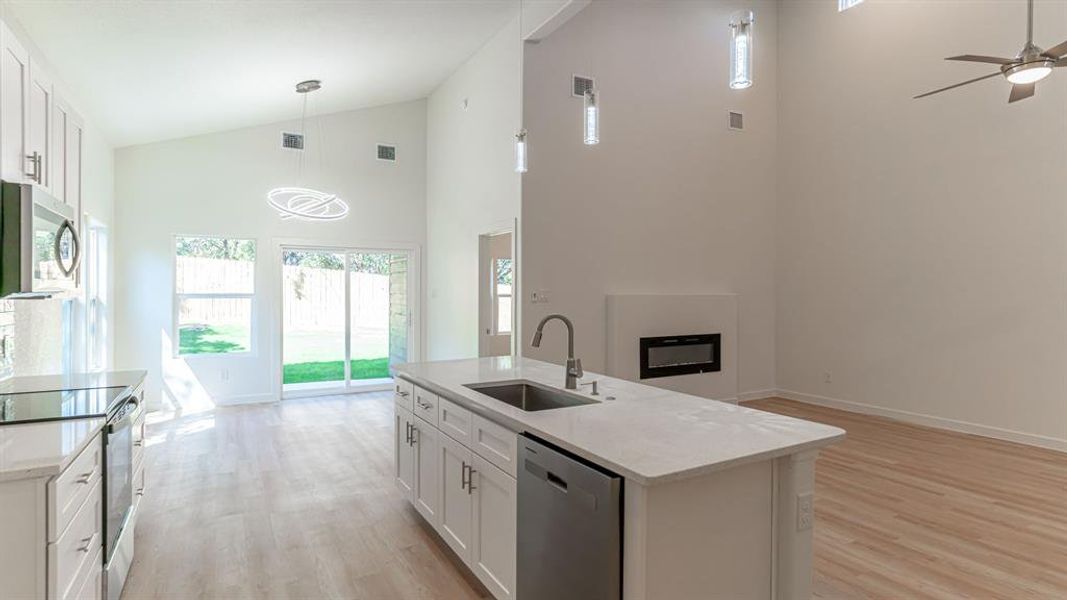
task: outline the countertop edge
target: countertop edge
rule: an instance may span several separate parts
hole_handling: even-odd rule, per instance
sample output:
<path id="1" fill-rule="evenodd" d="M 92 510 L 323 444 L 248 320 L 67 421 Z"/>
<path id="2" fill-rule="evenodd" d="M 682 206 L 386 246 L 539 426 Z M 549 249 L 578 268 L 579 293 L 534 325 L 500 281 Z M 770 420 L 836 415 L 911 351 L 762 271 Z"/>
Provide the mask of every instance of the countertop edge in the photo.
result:
<path id="1" fill-rule="evenodd" d="M 839 433 L 832 436 L 785 446 L 771 450 L 670 473 L 659 475 L 649 475 L 641 474 L 607 459 L 593 454 L 564 440 L 512 419 L 483 405 L 473 404 L 470 400 L 435 383 L 404 371 L 396 371 L 395 376 L 421 387 L 517 433 L 528 431 L 586 459 L 596 463 L 646 487 L 689 479 L 744 465 L 773 459 L 823 447 L 844 439 L 846 435 L 845 430 L 833 426 Z"/>
<path id="2" fill-rule="evenodd" d="M 106 419 L 98 417 L 90 417 L 90 419 L 99 419 L 100 423 L 91 433 L 87 433 L 77 446 L 61 461 L 44 465 L 27 467 L 17 467 L 6 470 L 0 470 L 0 483 L 6 482 L 46 478 L 50 479 L 63 473 L 71 463 L 87 449 L 91 442 L 95 440 L 99 441 L 99 436 L 106 423 Z M 5 427 L 18 427 L 18 424 Z M 63 421 L 55 421 L 59 423 Z"/>

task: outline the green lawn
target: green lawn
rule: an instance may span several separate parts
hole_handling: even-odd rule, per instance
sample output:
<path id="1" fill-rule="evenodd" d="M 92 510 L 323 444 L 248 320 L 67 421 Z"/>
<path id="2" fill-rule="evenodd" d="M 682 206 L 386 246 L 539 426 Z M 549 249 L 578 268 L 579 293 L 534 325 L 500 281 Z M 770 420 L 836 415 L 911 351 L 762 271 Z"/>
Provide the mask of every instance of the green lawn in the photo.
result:
<path id="1" fill-rule="evenodd" d="M 250 343 L 249 328 L 238 325 L 206 326 L 187 326 L 179 327 L 179 355 L 191 354 L 248 352 Z"/>
<path id="2" fill-rule="evenodd" d="M 333 381 L 344 382 L 344 360 L 335 361 L 307 362 L 283 365 L 283 383 L 288 384 Z M 351 361 L 351 376 L 353 380 L 357 380 L 389 377 L 388 357 L 368 359 L 357 359 Z"/>

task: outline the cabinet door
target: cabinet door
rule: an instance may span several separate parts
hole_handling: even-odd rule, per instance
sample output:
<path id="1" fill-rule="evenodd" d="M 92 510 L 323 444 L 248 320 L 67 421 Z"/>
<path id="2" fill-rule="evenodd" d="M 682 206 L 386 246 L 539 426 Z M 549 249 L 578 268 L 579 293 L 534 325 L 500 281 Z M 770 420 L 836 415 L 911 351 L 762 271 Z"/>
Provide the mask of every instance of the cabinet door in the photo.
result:
<path id="1" fill-rule="evenodd" d="M 65 202 L 74 208 L 78 219 L 81 215 L 82 161 L 82 149 L 83 127 L 80 119 L 76 114 L 68 113 L 65 153 Z"/>
<path id="2" fill-rule="evenodd" d="M 436 527 L 440 522 L 438 509 L 441 490 L 438 480 L 439 431 L 421 419 L 414 419 L 415 429 L 414 461 L 415 465 L 415 485 L 413 495 L 413 502 L 416 508 L 430 524 Z"/>
<path id="3" fill-rule="evenodd" d="M 516 577 L 517 537 L 517 503 L 516 480 L 478 455 L 473 455 L 473 514 L 472 557 L 468 564 L 482 583 L 490 590 L 497 599 L 514 598 Z"/>
<path id="4" fill-rule="evenodd" d="M 468 449 L 445 435 L 440 435 L 439 440 L 439 475 L 441 489 L 439 513 L 440 519 L 438 531 L 452 549 L 464 562 L 469 563 L 471 556 L 471 544 L 473 509 L 472 491 L 466 487 L 466 473 L 471 467 L 473 454 Z"/>
<path id="5" fill-rule="evenodd" d="M 52 129 L 51 124 L 52 120 L 53 88 L 50 78 L 41 69 L 31 62 L 29 87 L 27 97 L 27 109 L 26 136 L 27 144 L 26 153 L 29 157 L 29 170 L 34 176 L 35 182 L 47 189 L 51 189 L 51 158 L 50 153 Z"/>
<path id="6" fill-rule="evenodd" d="M 411 413 L 396 406 L 395 419 L 395 475 L 397 486 L 408 500 L 412 500 L 415 482 L 414 446 L 410 443 L 411 428 L 414 418 Z"/>
<path id="7" fill-rule="evenodd" d="M 67 156 L 66 152 L 68 127 L 71 113 L 69 106 L 60 97 L 54 96 L 52 104 L 51 133 L 50 146 L 53 150 L 50 157 L 51 193 L 56 199 L 66 202 Z"/>
<path id="8" fill-rule="evenodd" d="M 18 182 L 28 181 L 27 170 L 25 129 L 26 115 L 26 101 L 29 78 L 29 63 L 28 54 L 15 37 L 5 25 L 0 24 L 0 44 L 2 48 L 0 59 L 0 177 L 7 181 Z"/>

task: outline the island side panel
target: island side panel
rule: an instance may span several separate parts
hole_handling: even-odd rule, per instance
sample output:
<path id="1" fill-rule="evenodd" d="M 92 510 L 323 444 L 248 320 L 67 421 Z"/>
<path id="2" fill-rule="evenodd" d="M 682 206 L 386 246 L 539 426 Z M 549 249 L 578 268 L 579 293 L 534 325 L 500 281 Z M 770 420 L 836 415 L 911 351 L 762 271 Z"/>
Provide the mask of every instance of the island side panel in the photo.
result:
<path id="1" fill-rule="evenodd" d="M 777 556 L 775 591 L 776 600 L 810 599 L 812 586 L 815 464 L 818 451 L 807 451 L 777 459 L 778 504 L 776 536 Z M 807 512 L 806 516 L 802 517 L 802 512 Z"/>
<path id="2" fill-rule="evenodd" d="M 767 460 L 675 482 L 646 486 L 627 479 L 624 496 L 624 536 L 623 599 L 628 600 L 688 600 L 694 598 L 771 598 L 774 568 L 774 460 Z"/>

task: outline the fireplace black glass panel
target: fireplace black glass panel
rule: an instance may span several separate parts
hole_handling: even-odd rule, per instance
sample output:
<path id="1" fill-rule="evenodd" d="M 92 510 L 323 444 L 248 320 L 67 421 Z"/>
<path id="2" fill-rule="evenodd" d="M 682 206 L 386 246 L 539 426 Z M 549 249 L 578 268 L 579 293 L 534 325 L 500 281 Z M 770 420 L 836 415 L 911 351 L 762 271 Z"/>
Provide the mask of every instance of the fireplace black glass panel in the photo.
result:
<path id="1" fill-rule="evenodd" d="M 721 334 L 708 334 L 678 336 L 646 337 L 640 338 L 640 378 L 642 379 L 689 374 L 721 371 Z"/>

